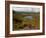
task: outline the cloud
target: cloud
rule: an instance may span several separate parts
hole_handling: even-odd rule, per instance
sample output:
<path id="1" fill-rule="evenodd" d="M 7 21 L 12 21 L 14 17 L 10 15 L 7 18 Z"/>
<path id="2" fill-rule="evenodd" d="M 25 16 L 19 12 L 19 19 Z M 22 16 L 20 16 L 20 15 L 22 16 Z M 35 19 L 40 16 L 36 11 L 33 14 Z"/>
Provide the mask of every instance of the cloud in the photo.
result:
<path id="1" fill-rule="evenodd" d="M 40 12 L 40 9 L 38 8 L 34 8 L 26 7 L 22 8 L 24 7 L 14 7 L 13 9 L 14 11 L 23 12 Z"/>

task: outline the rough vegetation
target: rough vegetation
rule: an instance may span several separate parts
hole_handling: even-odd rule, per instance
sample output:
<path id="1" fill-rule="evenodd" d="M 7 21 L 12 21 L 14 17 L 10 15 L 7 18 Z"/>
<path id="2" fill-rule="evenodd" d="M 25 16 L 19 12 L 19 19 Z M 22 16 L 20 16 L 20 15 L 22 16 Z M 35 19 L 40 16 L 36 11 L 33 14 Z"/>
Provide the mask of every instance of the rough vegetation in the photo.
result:
<path id="1" fill-rule="evenodd" d="M 18 13 L 18 12 L 13 11 L 13 12 L 13 30 L 29 30 L 33 29 L 33 30 L 41 28 L 40 27 L 40 14 L 38 13 L 33 13 L 29 14 L 31 13 L 27 14 L 29 13 L 22 14 L 23 12 L 20 13 L 19 11 L 20 14 L 15 14 Z M 31 18 L 28 18 L 29 15 Z M 27 17 L 27 18 L 26 19 L 26 17 Z"/>

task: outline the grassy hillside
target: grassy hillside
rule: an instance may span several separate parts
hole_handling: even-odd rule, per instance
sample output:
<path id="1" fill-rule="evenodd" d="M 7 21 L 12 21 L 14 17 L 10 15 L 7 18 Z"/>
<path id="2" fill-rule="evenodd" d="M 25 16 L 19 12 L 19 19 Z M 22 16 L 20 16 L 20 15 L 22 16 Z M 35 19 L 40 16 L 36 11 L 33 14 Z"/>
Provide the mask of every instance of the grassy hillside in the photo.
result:
<path id="1" fill-rule="evenodd" d="M 25 28 L 30 26 L 30 29 L 39 29 L 40 28 L 40 14 L 39 13 L 30 13 L 30 12 L 15 12 L 13 11 L 13 30 L 23 30 Z M 27 17 L 27 16 L 30 16 L 30 18 Z M 27 30 L 28 28 L 26 29 Z M 25 13 L 23 14 L 23 13 Z M 25 15 L 24 15 L 25 14 Z M 27 15 L 26 14 L 27 14 Z M 27 18 L 26 17 L 27 17 Z M 31 18 L 32 17 L 32 18 Z M 30 18 L 31 18 L 31 19 Z"/>

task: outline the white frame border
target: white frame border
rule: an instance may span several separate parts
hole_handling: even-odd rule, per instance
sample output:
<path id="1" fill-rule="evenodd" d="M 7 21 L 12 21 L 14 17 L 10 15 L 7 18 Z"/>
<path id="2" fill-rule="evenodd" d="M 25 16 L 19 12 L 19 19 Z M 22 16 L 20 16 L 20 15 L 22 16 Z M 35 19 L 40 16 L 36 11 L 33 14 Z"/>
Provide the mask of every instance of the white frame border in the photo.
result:
<path id="1" fill-rule="evenodd" d="M 42 21 L 43 23 L 42 16 L 43 15 L 42 8 L 43 10 L 42 6 L 30 5 L 24 5 L 14 4 L 10 4 L 10 34 L 19 34 L 30 33 L 38 33 L 42 32 L 42 24 L 43 26 Z M 31 7 L 40 8 L 40 30 L 28 30 L 16 31 L 12 31 L 13 27 L 12 29 L 12 17 L 13 19 L 12 14 L 12 7 Z"/>

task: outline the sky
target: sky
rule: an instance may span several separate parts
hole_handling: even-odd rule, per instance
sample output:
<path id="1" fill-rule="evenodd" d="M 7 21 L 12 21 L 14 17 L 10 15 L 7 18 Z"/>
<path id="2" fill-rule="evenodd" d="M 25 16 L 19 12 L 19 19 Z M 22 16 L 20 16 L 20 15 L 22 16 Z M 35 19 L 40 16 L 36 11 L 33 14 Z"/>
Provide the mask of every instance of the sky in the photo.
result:
<path id="1" fill-rule="evenodd" d="M 24 7 L 13 7 L 14 12 L 15 11 L 22 12 L 24 11 L 25 12 L 40 12 L 40 8 L 36 8 Z"/>

